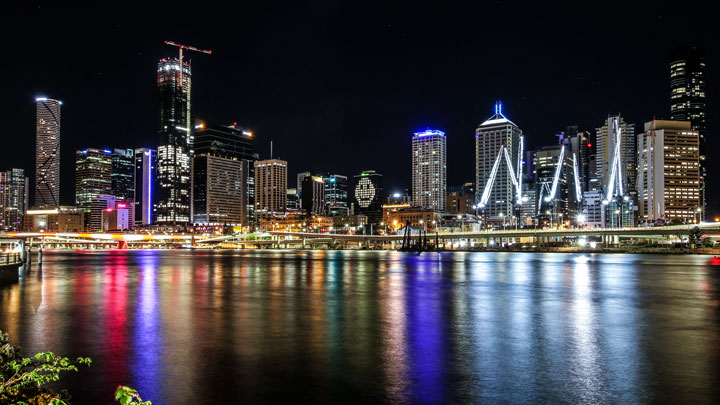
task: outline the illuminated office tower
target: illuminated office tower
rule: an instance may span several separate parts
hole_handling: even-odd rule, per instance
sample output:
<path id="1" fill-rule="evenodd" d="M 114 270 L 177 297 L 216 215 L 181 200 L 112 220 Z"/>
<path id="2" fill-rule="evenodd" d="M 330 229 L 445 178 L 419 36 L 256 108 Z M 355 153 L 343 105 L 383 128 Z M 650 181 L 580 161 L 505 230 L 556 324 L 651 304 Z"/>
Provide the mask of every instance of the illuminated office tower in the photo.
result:
<path id="1" fill-rule="evenodd" d="M 639 202 L 639 216 L 641 221 L 649 223 L 664 221 L 680 220 L 684 222 L 694 222 L 700 220 L 701 208 L 701 177 L 699 147 L 699 132 L 691 128 L 691 123 L 687 121 L 671 121 L 655 120 L 644 124 L 644 132 L 638 136 L 638 160 L 640 173 L 638 186 Z"/>
<path id="2" fill-rule="evenodd" d="M 255 162 L 255 216 L 260 221 L 285 214 L 287 201 L 287 171 L 288 167 L 287 162 L 279 159 L 269 159 Z"/>
<path id="3" fill-rule="evenodd" d="M 14 168 L 7 171 L 0 171 L 0 230 L 22 230 L 24 215 L 27 208 L 27 181 L 23 169 Z"/>
<path id="4" fill-rule="evenodd" d="M 134 201 L 135 197 L 134 186 L 134 177 L 135 173 L 134 164 L 134 149 L 116 149 L 112 150 L 111 158 L 112 164 L 111 176 L 112 186 L 111 185 L 112 193 L 119 200 Z"/>
<path id="5" fill-rule="evenodd" d="M 326 211 L 327 215 L 333 216 L 342 215 L 349 215 L 348 188 L 348 180 L 347 176 L 336 174 L 329 174 L 323 176 Z"/>
<path id="6" fill-rule="evenodd" d="M 254 153 L 254 138 L 253 133 L 240 127 L 235 122 L 231 125 L 218 125 L 199 120 L 195 120 L 195 143 L 192 172 L 193 186 L 193 223 L 206 224 L 220 224 L 251 225 L 254 221 L 254 162 L 258 160 L 258 155 Z"/>
<path id="7" fill-rule="evenodd" d="M 384 199 L 383 192 L 383 175 L 373 170 L 368 170 L 354 176 L 355 182 L 354 196 L 357 209 L 356 214 L 365 215 L 368 219 L 368 223 L 373 224 L 377 224 L 382 221 L 382 207 Z"/>
<path id="8" fill-rule="evenodd" d="M 190 64 L 185 62 L 181 65 L 179 59 L 172 58 L 159 60 L 157 74 L 157 82 L 159 94 L 159 145 L 157 151 L 157 182 L 156 219 L 159 224 L 172 225 L 186 224 L 190 222 L 191 208 L 191 172 L 192 136 L 190 123 L 191 105 L 191 71 Z"/>
<path id="9" fill-rule="evenodd" d="M 501 147 L 505 144 L 512 163 L 512 170 L 517 171 L 517 164 L 516 157 L 522 132 L 518 126 L 503 115 L 502 110 L 502 104 L 497 103 L 495 107 L 495 114 L 479 125 L 476 131 L 476 192 L 481 196 L 490 180 L 493 167 Z M 489 197 L 484 212 L 486 219 L 502 221 L 502 217 L 512 215 L 515 198 L 512 179 L 513 174 L 509 170 L 506 162 L 501 162 L 498 168 L 493 185 L 489 192 Z"/>
<path id="10" fill-rule="evenodd" d="M 77 207 L 86 210 L 90 209 L 94 199 L 101 195 L 112 195 L 112 181 L 111 177 L 112 169 L 112 151 L 105 149 L 101 149 L 89 148 L 76 151 L 75 194 L 75 203 Z"/>
<path id="11" fill-rule="evenodd" d="M 446 206 L 446 184 L 447 180 L 446 143 L 445 133 L 439 130 L 429 130 L 414 133 L 412 140 L 412 201 L 417 206 L 445 212 Z"/>
<path id="12" fill-rule="evenodd" d="M 324 215 L 326 210 L 325 199 L 325 184 L 321 176 L 312 176 L 308 175 L 303 179 L 302 184 L 303 193 L 300 199 L 301 207 L 308 215 Z"/>
<path id="13" fill-rule="evenodd" d="M 35 203 L 36 207 L 53 207 L 59 205 L 60 180 L 60 136 L 61 126 L 60 113 L 61 101 L 39 96 L 36 100 L 36 146 Z"/>
<path id="14" fill-rule="evenodd" d="M 135 156 L 135 162 L 134 187 L 135 203 L 134 217 L 135 225 L 141 225 L 145 226 L 150 225 L 154 222 L 154 200 L 156 160 L 157 153 L 155 150 L 146 148 L 139 148 L 134 150 Z"/>
<path id="15" fill-rule="evenodd" d="M 694 47 L 686 46 L 673 50 L 670 65 L 670 83 L 671 119 L 678 121 L 690 121 L 691 129 L 699 132 L 699 154 L 701 173 L 701 217 L 705 218 L 706 198 L 706 180 L 707 176 L 706 157 L 706 104 L 705 59 L 704 50 Z"/>
<path id="16" fill-rule="evenodd" d="M 597 173 L 599 181 L 603 188 L 607 188 L 611 173 L 612 164 L 614 155 L 616 134 L 614 129 L 616 120 L 621 133 L 620 136 L 620 155 L 622 171 L 621 176 L 625 193 L 634 192 L 636 189 L 637 171 L 636 160 L 636 138 L 634 124 L 626 123 L 620 115 L 608 117 L 603 126 L 596 129 L 597 159 L 596 157 Z"/>

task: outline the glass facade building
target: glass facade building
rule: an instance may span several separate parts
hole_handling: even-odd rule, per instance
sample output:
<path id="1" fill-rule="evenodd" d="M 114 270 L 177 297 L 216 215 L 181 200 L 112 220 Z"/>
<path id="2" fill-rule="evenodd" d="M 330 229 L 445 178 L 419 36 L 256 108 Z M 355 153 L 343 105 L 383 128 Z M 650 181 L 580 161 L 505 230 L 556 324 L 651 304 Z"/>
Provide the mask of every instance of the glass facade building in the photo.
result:
<path id="1" fill-rule="evenodd" d="M 247 225 L 254 223 L 255 215 L 255 170 L 254 163 L 258 158 L 254 151 L 254 138 L 253 133 L 235 125 L 216 125 L 197 119 L 195 123 L 193 170 L 193 222 L 203 224 L 218 224 L 227 223 Z"/>
<path id="2" fill-rule="evenodd" d="M 135 201 L 134 177 L 135 173 L 134 162 L 135 154 L 133 149 L 113 149 L 111 156 L 112 166 L 111 176 L 112 184 L 112 193 L 118 200 Z"/>
<path id="3" fill-rule="evenodd" d="M 178 225 L 190 223 L 191 205 L 191 159 L 193 144 L 192 129 L 190 125 L 191 102 L 191 71 L 189 63 L 181 63 L 177 58 L 163 59 L 158 63 L 157 76 L 157 82 L 159 95 L 159 144 L 157 152 L 157 195 L 155 211 L 157 223 L 167 225 Z"/>
<path id="4" fill-rule="evenodd" d="M 135 199 L 134 200 L 135 208 L 134 212 L 135 220 L 135 224 L 146 226 L 154 223 L 154 214 L 156 162 L 157 152 L 154 150 L 146 148 L 139 148 L 134 150 L 134 190 Z"/>
<path id="5" fill-rule="evenodd" d="M 112 195 L 112 152 L 107 149 L 101 149 L 90 148 L 76 151 L 75 194 L 75 204 L 79 209 L 89 210 L 94 199 L 101 195 Z"/>
<path id="6" fill-rule="evenodd" d="M 14 168 L 7 171 L 0 171 L 0 230 L 21 230 L 23 227 L 23 221 L 27 206 L 27 181 L 23 169 Z"/>
<path id="7" fill-rule="evenodd" d="M 60 177 L 60 136 L 61 124 L 60 113 L 62 101 L 40 97 L 36 101 L 36 151 L 35 158 L 36 162 L 35 183 L 35 206 L 40 207 L 54 207 L 59 205 Z"/>
<path id="8" fill-rule="evenodd" d="M 441 211 L 446 211 L 447 167 L 447 156 L 446 137 L 443 131 L 427 129 L 429 130 L 414 133 L 412 140 L 412 200 L 415 206 Z"/>

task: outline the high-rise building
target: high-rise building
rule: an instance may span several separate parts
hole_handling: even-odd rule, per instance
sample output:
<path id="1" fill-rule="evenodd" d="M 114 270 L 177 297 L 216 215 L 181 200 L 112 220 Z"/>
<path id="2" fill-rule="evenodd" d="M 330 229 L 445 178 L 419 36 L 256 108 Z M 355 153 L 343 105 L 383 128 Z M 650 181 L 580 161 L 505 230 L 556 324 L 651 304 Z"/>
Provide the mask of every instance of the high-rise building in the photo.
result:
<path id="1" fill-rule="evenodd" d="M 651 222 L 679 220 L 685 222 L 692 222 L 700 219 L 701 207 L 701 177 L 699 147 L 699 131 L 691 129 L 691 123 L 687 121 L 670 121 L 654 120 L 644 124 L 644 132 L 638 136 L 638 157 L 640 174 L 638 188 L 639 200 L 639 216 L 641 221 Z"/>
<path id="2" fill-rule="evenodd" d="M 312 174 L 308 171 L 304 171 L 306 172 L 297 173 L 296 177 L 297 183 L 296 188 L 298 197 L 299 199 L 302 195 L 302 183 L 304 179 L 307 176 L 311 176 Z"/>
<path id="3" fill-rule="evenodd" d="M 475 214 L 475 200 L 476 194 L 472 183 L 465 183 L 464 185 L 455 187 L 448 187 L 446 195 L 446 207 L 448 212 L 455 214 Z"/>
<path id="4" fill-rule="evenodd" d="M 258 156 L 254 152 L 254 142 L 253 133 L 234 124 L 226 126 L 213 124 L 200 120 L 195 121 L 195 144 L 193 162 L 193 222 L 204 224 L 237 224 L 248 225 L 254 222 L 255 169 L 254 164 Z"/>
<path id="5" fill-rule="evenodd" d="M 336 174 L 328 174 L 324 176 L 323 175 L 326 212 L 329 216 L 345 215 L 349 215 L 348 186 L 348 180 L 347 176 Z"/>
<path id="6" fill-rule="evenodd" d="M 610 227 L 625 227 L 634 226 L 637 212 L 637 145 L 634 124 L 626 123 L 619 114 L 615 116 L 609 116 L 602 127 L 596 128 L 596 166 L 599 185 L 605 194 L 603 202 L 606 206 L 604 224 Z M 615 180 L 610 184 L 613 179 L 613 165 L 617 158 L 620 162 L 619 166 L 615 166 Z M 616 141 L 619 135 L 619 155 L 616 151 Z M 613 195 L 608 195 L 611 191 Z"/>
<path id="7" fill-rule="evenodd" d="M 322 177 L 318 176 L 306 176 L 303 180 L 302 184 L 303 192 L 300 200 L 302 209 L 309 215 L 325 215 L 325 185 Z"/>
<path id="8" fill-rule="evenodd" d="M 193 223 L 200 224 L 225 225 L 248 225 L 247 201 L 248 197 L 246 181 L 249 168 L 248 160 L 237 160 L 204 154 L 194 156 L 193 173 Z"/>
<path id="9" fill-rule="evenodd" d="M 27 208 L 27 190 L 28 192 L 27 181 L 23 169 L 14 168 L 7 171 L 0 171 L 0 230 L 21 230 L 23 227 L 24 214 Z"/>
<path id="10" fill-rule="evenodd" d="M 617 135 L 615 131 L 615 121 L 620 131 L 620 155 L 622 172 L 619 174 L 623 185 L 623 189 L 626 194 L 636 190 L 637 171 L 636 150 L 637 145 L 634 124 L 626 123 L 620 115 L 608 117 L 603 126 L 596 129 L 597 156 L 596 161 L 599 181 L 603 189 L 607 190 L 610 177 L 613 160 Z"/>
<path id="11" fill-rule="evenodd" d="M 579 131 L 577 126 L 568 126 L 564 134 L 564 137 L 570 148 L 569 152 L 571 159 L 574 154 L 578 171 L 579 182 L 582 191 L 586 191 L 588 189 L 589 179 L 589 159 L 590 151 L 592 147 L 592 143 L 590 139 L 590 132 L 586 131 Z"/>
<path id="12" fill-rule="evenodd" d="M 298 210 L 300 207 L 299 199 L 297 193 L 297 189 L 295 188 L 289 188 L 287 191 L 287 199 L 286 208 L 288 211 L 293 210 Z"/>
<path id="13" fill-rule="evenodd" d="M 111 176 L 112 184 L 112 194 L 121 200 L 134 201 L 135 197 L 134 182 L 134 177 L 135 173 L 134 162 L 135 155 L 133 149 L 116 149 L 112 150 L 111 158 L 112 164 Z"/>
<path id="14" fill-rule="evenodd" d="M 354 198 L 358 209 L 358 214 L 367 216 L 369 224 L 377 224 L 382 221 L 383 189 L 383 175 L 373 170 L 368 170 L 354 176 L 355 182 Z"/>
<path id="15" fill-rule="evenodd" d="M 94 199 L 100 195 L 112 194 L 112 152 L 107 149 L 101 149 L 90 148 L 76 151 L 75 194 L 75 203 L 78 208 L 85 210 L 89 210 Z"/>
<path id="16" fill-rule="evenodd" d="M 255 213 L 258 220 L 263 221 L 284 214 L 286 210 L 287 198 L 287 172 L 288 166 L 286 161 L 278 159 L 269 159 L 255 162 Z"/>
<path id="17" fill-rule="evenodd" d="M 414 204 L 419 207 L 428 208 L 439 211 L 446 211 L 447 162 L 446 157 L 447 153 L 445 132 L 438 130 L 428 130 L 414 133 L 412 140 L 412 199 Z"/>
<path id="18" fill-rule="evenodd" d="M 53 207 L 59 205 L 60 180 L 60 155 L 61 101 L 39 96 L 36 100 L 36 143 L 35 205 L 39 207 Z"/>
<path id="19" fill-rule="evenodd" d="M 517 161 L 516 156 L 518 152 L 520 138 L 522 131 L 517 125 L 505 117 L 502 112 L 502 106 L 499 102 L 495 107 L 495 114 L 481 124 L 476 131 L 476 192 L 481 195 L 489 180 L 492 169 L 501 147 L 503 144 L 507 148 L 511 161 L 513 171 L 517 172 Z M 511 215 L 516 198 L 513 189 L 512 175 L 505 161 L 501 161 L 497 171 L 494 184 L 489 194 L 489 198 L 484 210 L 485 219 L 502 220 L 502 217 Z"/>
<path id="20" fill-rule="evenodd" d="M 554 145 L 541 148 L 534 153 L 534 176 L 536 188 L 535 192 L 538 210 L 538 220 L 554 225 L 558 224 L 563 220 L 570 220 L 570 187 L 569 182 L 573 180 L 572 159 L 566 145 L 564 153 L 562 145 Z M 559 173 L 557 172 L 559 160 L 562 156 L 563 161 Z M 553 183 L 555 183 L 555 187 L 553 195 Z M 557 173 L 557 182 L 554 182 Z"/>
<path id="21" fill-rule="evenodd" d="M 190 123 L 191 105 L 190 101 L 191 87 L 191 71 L 190 64 L 185 62 L 181 63 L 177 58 L 159 60 L 157 74 L 157 82 L 159 94 L 159 144 L 157 152 L 157 182 L 156 219 L 158 223 L 168 225 L 186 224 L 190 221 L 191 201 L 191 178 L 192 130 Z"/>
<path id="22" fill-rule="evenodd" d="M 154 195 L 155 189 L 154 183 L 155 181 L 156 159 L 157 153 L 155 150 L 146 148 L 139 148 L 134 151 L 135 157 L 134 192 L 135 198 L 134 221 L 135 225 L 141 225 L 145 226 L 150 225 L 154 222 L 154 203 L 155 199 Z"/>
<path id="23" fill-rule="evenodd" d="M 676 49 L 672 52 L 670 66 L 670 83 L 671 119 L 679 121 L 690 121 L 691 129 L 699 132 L 699 154 L 701 173 L 701 218 L 705 218 L 706 198 L 706 180 L 707 176 L 706 157 L 706 104 L 705 59 L 704 50 L 690 46 L 685 46 Z"/>
<path id="24" fill-rule="evenodd" d="M 703 134 L 706 128 L 706 108 L 705 59 L 704 50 L 695 47 L 685 46 L 674 50 L 671 57 L 670 68 L 670 85 L 671 119 L 679 121 L 689 121 L 692 129 Z"/>

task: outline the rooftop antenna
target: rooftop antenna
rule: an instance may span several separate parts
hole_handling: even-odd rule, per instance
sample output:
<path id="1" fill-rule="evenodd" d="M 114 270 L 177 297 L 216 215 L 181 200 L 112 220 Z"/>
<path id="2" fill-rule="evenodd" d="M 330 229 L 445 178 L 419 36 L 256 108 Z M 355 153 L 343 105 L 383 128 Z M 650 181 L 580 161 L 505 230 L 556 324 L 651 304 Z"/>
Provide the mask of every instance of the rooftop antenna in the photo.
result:
<path id="1" fill-rule="evenodd" d="M 273 153 L 273 142 L 271 139 L 270 144 L 270 159 L 272 159 Z"/>

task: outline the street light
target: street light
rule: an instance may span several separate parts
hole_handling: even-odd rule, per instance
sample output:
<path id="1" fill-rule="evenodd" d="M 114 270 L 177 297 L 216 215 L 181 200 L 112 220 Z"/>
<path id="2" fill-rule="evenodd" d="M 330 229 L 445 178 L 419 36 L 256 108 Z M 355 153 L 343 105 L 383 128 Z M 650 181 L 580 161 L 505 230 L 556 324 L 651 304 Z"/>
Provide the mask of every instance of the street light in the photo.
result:
<path id="1" fill-rule="evenodd" d="M 458 214 L 457 218 L 458 218 L 459 221 L 460 219 L 461 225 L 460 231 L 462 232 L 464 228 L 464 223 L 463 218 L 461 214 Z"/>
<path id="2" fill-rule="evenodd" d="M 502 219 L 503 217 L 503 229 L 505 232 L 505 217 L 503 212 L 500 212 L 499 215 Z"/>

